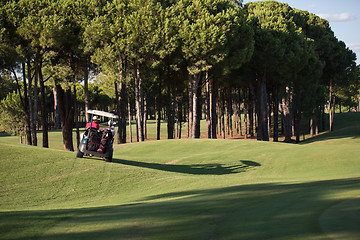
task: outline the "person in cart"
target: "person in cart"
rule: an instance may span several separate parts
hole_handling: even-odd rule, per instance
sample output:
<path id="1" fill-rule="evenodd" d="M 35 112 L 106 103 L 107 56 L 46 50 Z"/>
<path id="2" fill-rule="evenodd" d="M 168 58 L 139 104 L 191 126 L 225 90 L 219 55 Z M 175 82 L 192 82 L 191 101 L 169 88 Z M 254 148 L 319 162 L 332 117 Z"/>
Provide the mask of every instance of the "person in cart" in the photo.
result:
<path id="1" fill-rule="evenodd" d="M 115 134 L 115 130 L 114 125 L 116 125 L 116 122 L 114 122 L 111 120 L 109 120 L 108 123 L 108 127 L 106 129 L 110 130 L 112 132 L 112 136 L 116 135 Z"/>
<path id="2" fill-rule="evenodd" d="M 88 127 L 92 127 L 98 130 L 99 130 L 100 126 L 99 125 L 99 120 L 97 116 L 93 116 L 92 121 L 92 122 L 87 123 L 85 129 L 90 128 Z"/>

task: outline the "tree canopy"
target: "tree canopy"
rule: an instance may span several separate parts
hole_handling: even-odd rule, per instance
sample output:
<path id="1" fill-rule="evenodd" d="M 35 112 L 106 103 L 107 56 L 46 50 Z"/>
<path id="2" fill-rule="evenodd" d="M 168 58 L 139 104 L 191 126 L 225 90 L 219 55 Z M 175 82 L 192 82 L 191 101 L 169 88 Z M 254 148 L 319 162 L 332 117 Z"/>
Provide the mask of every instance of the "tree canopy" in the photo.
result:
<path id="1" fill-rule="evenodd" d="M 167 121 L 168 138 L 181 137 L 181 122 L 187 122 L 187 137 L 200 138 L 200 120 L 206 116 L 209 137 L 231 135 L 233 121 L 239 134 L 252 135 L 256 131 L 258 140 L 268 141 L 272 135 L 277 142 L 279 131 L 278 113 L 282 119 L 282 131 L 288 143 L 294 134 L 299 142 L 301 120 L 315 119 L 317 127 L 324 128 L 322 120 L 326 110 L 330 115 L 330 130 L 336 104 L 348 105 L 348 109 L 355 108 L 359 94 L 359 67 L 355 65 L 356 56 L 343 42 L 338 40 L 327 21 L 309 12 L 292 8 L 287 4 L 271 1 L 251 2 L 242 6 L 241 1 L 223 0 L 179 0 L 153 0 L 71 1 L 65 0 L 53 1 L 5 0 L 0 4 L 0 57 L 1 79 L 8 79 L 5 74 L 10 72 L 18 90 L 28 143 L 36 145 L 36 127 L 38 119 L 38 100 L 40 106 L 41 126 L 44 135 L 43 146 L 48 147 L 47 132 L 49 120 L 60 121 L 66 150 L 73 150 L 72 129 L 82 112 L 86 112 L 90 105 L 117 112 L 119 117 L 118 143 L 127 142 L 126 123 L 135 115 L 138 142 L 146 139 L 146 120 L 150 117 Z M 105 89 L 108 97 L 101 97 L 100 88 L 88 83 L 89 75 L 95 76 Z M 53 100 L 49 101 L 47 95 L 51 88 L 53 92 Z"/>

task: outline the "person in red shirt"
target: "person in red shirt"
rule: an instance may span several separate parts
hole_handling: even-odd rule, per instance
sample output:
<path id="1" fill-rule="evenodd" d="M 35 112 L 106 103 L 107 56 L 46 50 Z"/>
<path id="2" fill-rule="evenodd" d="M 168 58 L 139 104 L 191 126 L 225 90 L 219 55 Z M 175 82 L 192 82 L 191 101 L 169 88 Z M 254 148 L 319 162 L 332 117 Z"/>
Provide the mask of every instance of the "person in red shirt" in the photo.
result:
<path id="1" fill-rule="evenodd" d="M 86 129 L 90 127 L 90 126 L 94 128 L 98 129 L 100 128 L 99 123 L 98 125 L 99 119 L 96 117 L 98 116 L 93 116 L 92 120 L 94 121 L 87 123 L 86 127 L 84 128 Z"/>

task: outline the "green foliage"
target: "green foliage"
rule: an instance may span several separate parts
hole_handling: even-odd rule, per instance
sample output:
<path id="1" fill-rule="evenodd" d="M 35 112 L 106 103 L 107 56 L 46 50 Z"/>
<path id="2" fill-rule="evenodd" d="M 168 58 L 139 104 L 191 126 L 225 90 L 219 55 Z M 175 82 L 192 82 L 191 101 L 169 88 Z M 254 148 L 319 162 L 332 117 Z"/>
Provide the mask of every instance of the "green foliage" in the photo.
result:
<path id="1" fill-rule="evenodd" d="M 115 104 L 114 100 L 113 89 L 112 89 L 105 85 L 90 82 L 88 87 L 89 89 L 89 95 L 90 109 L 107 109 L 105 108 L 109 106 L 111 107 Z M 76 83 L 77 96 L 77 100 L 79 104 L 84 104 L 84 89 L 82 85 L 78 83 Z"/>
<path id="2" fill-rule="evenodd" d="M 267 76 L 266 88 L 268 96 L 275 95 L 275 88 L 284 93 L 286 87 L 290 88 L 293 95 L 292 107 L 301 112 L 311 115 L 317 107 L 325 101 L 325 94 L 314 94 L 320 92 L 332 90 L 341 102 L 353 107 L 359 90 L 356 78 L 355 54 L 336 38 L 327 21 L 311 13 L 292 8 L 287 4 L 271 1 L 251 2 L 240 8 L 242 1 L 224 0 L 125 0 L 99 1 L 66 0 L 52 1 L 10 0 L 0 2 L 0 68 L 19 68 L 20 64 L 26 61 L 33 68 L 42 67 L 45 78 L 50 77 L 49 85 L 61 85 L 64 89 L 68 89 L 81 80 L 92 66 L 91 73 L 98 76 L 100 87 L 90 87 L 90 96 L 93 107 L 105 107 L 115 102 L 115 87 L 119 90 L 120 82 L 124 85 L 120 94 L 122 99 L 134 95 L 133 80 L 135 76 L 135 69 L 139 71 L 143 81 L 145 96 L 148 103 L 154 103 L 155 99 L 170 98 L 173 104 L 186 96 L 187 81 L 190 75 L 200 78 L 201 74 L 207 71 L 211 80 L 215 78 L 219 88 L 235 87 L 240 88 L 249 87 L 250 80 L 255 87 L 254 81 L 262 76 Z M 83 100 L 83 90 L 78 86 L 79 101 Z"/>
<path id="3" fill-rule="evenodd" d="M 262 72 L 279 72 L 283 74 L 292 74 L 297 69 L 293 66 L 297 66 L 301 61 L 297 55 L 303 51 L 303 48 L 299 45 L 302 39 L 298 32 L 298 28 L 291 19 L 292 9 L 289 5 L 280 3 L 273 1 L 263 1 L 261 2 L 256 2 L 245 5 L 245 10 L 248 14 L 248 22 L 252 25 L 255 32 L 255 49 L 251 64 L 257 73 Z"/>
<path id="4" fill-rule="evenodd" d="M 356 110 L 359 105 L 360 93 L 360 65 L 356 66 L 351 67 L 353 68 L 348 68 L 347 75 L 346 73 L 348 84 L 339 87 L 337 92 L 336 95 L 337 97 L 336 102 L 338 102 L 344 106 L 347 107 L 347 110 Z"/>
<path id="5" fill-rule="evenodd" d="M 16 85 L 13 81 L 11 77 L 11 76 L 10 72 L 4 70 L 0 72 L 0 90 L 1 88 L 0 96 L 0 100 L 3 100 L 9 93 L 14 91 L 16 89 Z"/>
<path id="6" fill-rule="evenodd" d="M 15 135 L 21 135 L 24 133 L 25 121 L 25 114 L 21 106 L 20 96 L 18 92 L 12 92 L 7 95 L 5 99 L 1 100 L 0 107 L 0 127 L 5 131 L 10 134 Z"/>
<path id="7" fill-rule="evenodd" d="M 181 23 L 179 31 L 179 35 L 182 42 L 182 47 L 181 47 L 184 57 L 189 63 L 188 70 L 191 75 L 194 75 L 212 68 L 214 64 L 221 62 L 226 57 L 227 43 L 230 44 L 228 37 L 231 33 L 231 29 L 236 25 L 241 23 L 236 21 L 232 22 L 237 14 L 239 13 L 237 11 L 232 9 L 229 2 L 220 0 L 216 1 L 185 1 L 179 1 L 178 6 L 180 12 L 179 17 Z"/>

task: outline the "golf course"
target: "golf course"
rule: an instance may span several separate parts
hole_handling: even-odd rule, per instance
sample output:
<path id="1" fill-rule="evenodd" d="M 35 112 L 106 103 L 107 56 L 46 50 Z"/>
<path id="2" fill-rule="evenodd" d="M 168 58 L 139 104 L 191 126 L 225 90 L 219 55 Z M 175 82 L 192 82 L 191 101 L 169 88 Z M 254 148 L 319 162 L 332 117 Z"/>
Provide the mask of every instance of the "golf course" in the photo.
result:
<path id="1" fill-rule="evenodd" d="M 61 131 L 49 131 L 50 148 L 20 145 L 18 136 L 0 135 L 1 182 L 0 199 L 0 239 L 26 240 L 33 239 L 207 239 L 360 239 L 360 113 L 344 113 L 335 115 L 334 131 L 324 133 L 296 144 L 233 139 L 186 139 L 147 141 L 140 143 L 114 144 L 113 162 L 107 162 L 95 157 L 76 158 L 76 153 L 62 150 Z"/>

